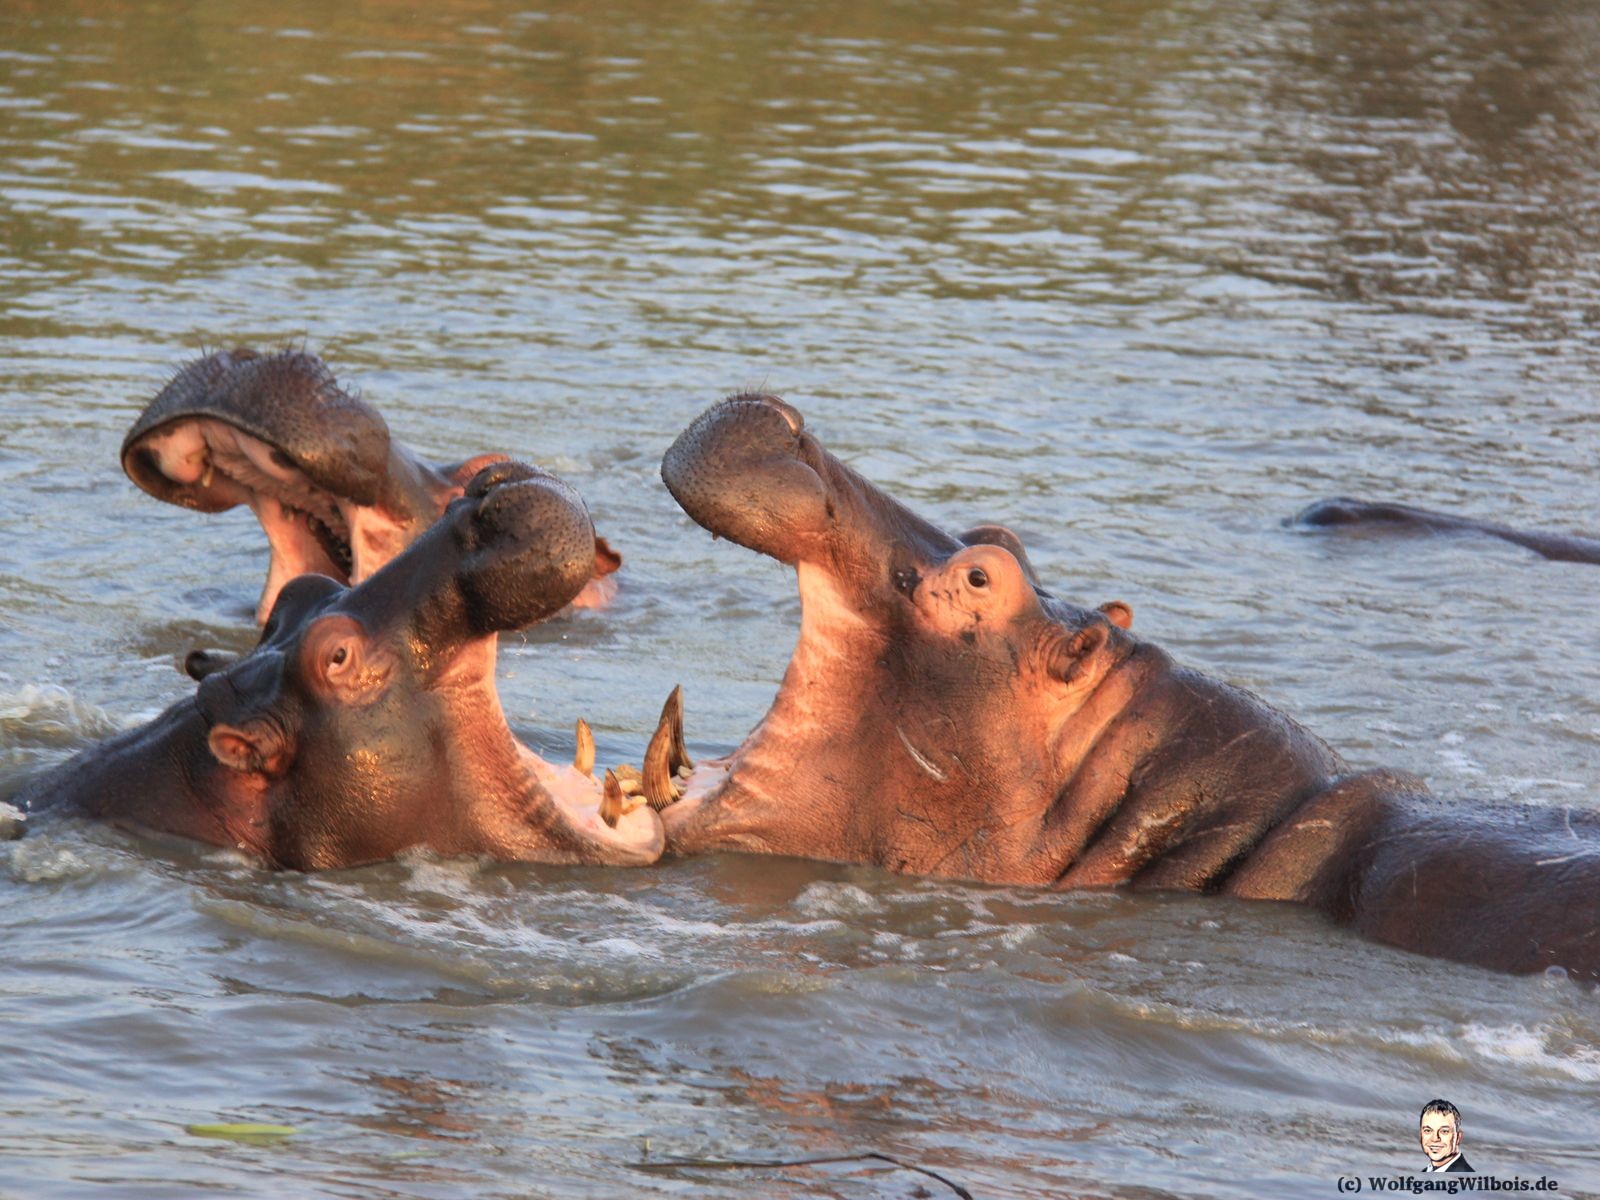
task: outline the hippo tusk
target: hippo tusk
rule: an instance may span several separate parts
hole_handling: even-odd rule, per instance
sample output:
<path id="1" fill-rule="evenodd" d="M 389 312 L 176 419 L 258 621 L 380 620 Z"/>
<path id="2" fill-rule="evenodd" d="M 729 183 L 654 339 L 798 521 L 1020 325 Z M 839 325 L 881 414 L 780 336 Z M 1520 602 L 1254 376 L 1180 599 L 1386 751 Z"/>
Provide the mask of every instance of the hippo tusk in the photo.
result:
<path id="1" fill-rule="evenodd" d="M 614 771 L 607 770 L 604 780 L 603 794 L 599 807 L 599 817 L 610 827 L 614 829 L 625 810 L 623 793 L 621 786 Z"/>
<path id="2" fill-rule="evenodd" d="M 674 771 L 671 760 L 673 738 L 669 711 L 664 710 L 661 721 L 647 749 L 641 774 L 644 795 L 653 808 L 660 810 L 675 802 L 682 794 L 673 777 Z M 672 705 L 669 698 L 668 709 Z"/>
<path id="3" fill-rule="evenodd" d="M 204 471 L 199 480 L 200 488 L 207 489 L 211 487 L 215 473 L 215 463 L 208 459 Z"/>
<path id="4" fill-rule="evenodd" d="M 576 748 L 574 760 L 574 766 L 580 774 L 592 777 L 596 754 L 595 742 L 590 728 L 584 719 L 579 718 L 576 723 L 575 731 L 576 737 Z"/>
<path id="5" fill-rule="evenodd" d="M 679 684 L 672 691 L 662 709 L 660 722 L 670 726 L 671 745 L 667 765 L 669 774 L 682 775 L 684 768 L 693 769 L 694 763 L 686 748 L 683 731 L 683 699 L 682 688 Z"/>

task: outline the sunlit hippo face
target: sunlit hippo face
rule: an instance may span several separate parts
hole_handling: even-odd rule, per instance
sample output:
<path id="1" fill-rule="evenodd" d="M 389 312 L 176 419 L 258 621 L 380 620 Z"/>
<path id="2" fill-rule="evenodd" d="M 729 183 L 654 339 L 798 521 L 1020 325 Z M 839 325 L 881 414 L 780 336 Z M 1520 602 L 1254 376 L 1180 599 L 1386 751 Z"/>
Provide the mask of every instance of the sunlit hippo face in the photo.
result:
<path id="1" fill-rule="evenodd" d="M 139 802 L 140 822 L 235 844 L 281 866 L 311 869 L 388 859 L 410 847 L 511 859 L 631 864 L 654 861 L 663 847 L 661 824 L 651 808 L 614 803 L 603 813 L 606 790 L 593 774 L 593 762 L 554 767 L 518 743 L 507 726 L 493 682 L 497 633 L 534 623 L 569 602 L 593 572 L 593 530 L 577 494 L 552 475 L 522 464 L 503 462 L 479 472 L 433 528 L 375 576 L 352 588 L 317 574 L 298 577 L 280 591 L 257 647 L 245 657 L 204 669 L 192 705 L 204 751 L 190 802 L 214 820 L 217 830 L 194 818 L 179 787 L 167 807 Z M 161 758 L 178 756 L 157 744 L 149 751 Z"/>
<path id="2" fill-rule="evenodd" d="M 726 847 L 881 863 L 896 870 L 991 879 L 1048 881 L 1061 863 L 1026 846 L 1058 793 L 1073 744 L 1064 731 L 1086 698 L 1131 651 L 1126 605 L 1091 611 L 1058 603 L 1039 589 L 1016 534 L 989 524 L 955 538 L 910 511 L 824 450 L 793 406 L 774 397 L 742 394 L 713 407 L 689 426 L 664 457 L 663 478 L 687 513 L 712 533 L 795 565 L 801 601 L 800 638 L 772 710 L 731 758 L 697 772 L 664 815 L 672 845 L 681 851 Z"/>

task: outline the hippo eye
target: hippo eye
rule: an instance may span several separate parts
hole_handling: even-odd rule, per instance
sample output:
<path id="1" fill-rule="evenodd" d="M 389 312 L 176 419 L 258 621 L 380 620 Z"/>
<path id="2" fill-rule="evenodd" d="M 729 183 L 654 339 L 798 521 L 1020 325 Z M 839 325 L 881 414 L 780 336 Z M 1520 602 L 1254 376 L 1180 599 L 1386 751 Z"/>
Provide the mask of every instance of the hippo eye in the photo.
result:
<path id="1" fill-rule="evenodd" d="M 397 663 L 396 655 L 378 639 L 371 638 L 357 620 L 343 612 L 319 616 L 301 643 L 297 674 L 315 695 L 360 706 L 372 703 L 387 690 L 388 681 Z"/>
<path id="2" fill-rule="evenodd" d="M 967 573 L 967 582 L 973 589 L 982 589 L 988 585 L 988 576 L 981 568 L 973 567 Z"/>

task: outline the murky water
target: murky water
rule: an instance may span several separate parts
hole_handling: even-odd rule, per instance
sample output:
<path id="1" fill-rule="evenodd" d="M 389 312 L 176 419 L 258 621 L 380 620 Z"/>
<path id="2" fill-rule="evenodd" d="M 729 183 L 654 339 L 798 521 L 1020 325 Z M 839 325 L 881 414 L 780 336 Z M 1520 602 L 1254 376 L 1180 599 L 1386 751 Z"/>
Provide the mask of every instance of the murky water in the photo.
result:
<path id="1" fill-rule="evenodd" d="M 306 343 L 381 407 L 399 437 L 443 460 L 507 448 L 563 472 L 628 559 L 621 602 L 509 644 L 500 685 L 517 732 L 555 753 L 585 715 L 607 754 L 638 755 L 663 696 L 683 681 L 696 749 L 731 746 L 770 700 L 797 624 L 792 578 L 776 564 L 706 537 L 677 511 L 655 474 L 670 437 L 721 392 L 756 383 L 789 395 L 836 453 L 950 526 L 997 518 L 1023 531 L 1053 588 L 1084 603 L 1127 599 L 1145 636 L 1287 709 L 1361 765 L 1414 769 L 1444 796 L 1600 805 L 1600 572 L 1483 541 L 1343 538 L 1284 530 L 1279 520 L 1324 494 L 1373 494 L 1541 527 L 1600 530 L 1594 478 L 1600 443 L 1600 9 L 1572 0 L 1193 0 L 1065 4 L 636 4 L 12 4 L 0 28 L 0 791 L 188 691 L 171 661 L 193 643 L 244 647 L 265 557 L 248 514 L 199 519 L 140 495 L 116 467 L 122 430 L 175 365 L 209 345 Z M 652 1173 L 631 1164 L 679 1156 L 775 1160 L 876 1151 L 935 1169 L 985 1197 L 1333 1195 L 1337 1176 L 1415 1170 L 1415 1111 L 1437 1094 L 1461 1106 L 1474 1165 L 1600 1196 L 1600 1000 L 1566 981 L 1504 977 L 1372 947 L 1303 914 L 1215 901 L 974 889 L 812 864 L 715 858 L 629 873 L 418 861 L 316 877 L 266 875 L 223 853 L 58 823 L 0 852 L 0 1196 L 912 1196 L 949 1189 L 886 1164 Z M 238 1120 L 293 1125 L 290 1139 L 250 1145 L 192 1135 L 186 1126 Z"/>

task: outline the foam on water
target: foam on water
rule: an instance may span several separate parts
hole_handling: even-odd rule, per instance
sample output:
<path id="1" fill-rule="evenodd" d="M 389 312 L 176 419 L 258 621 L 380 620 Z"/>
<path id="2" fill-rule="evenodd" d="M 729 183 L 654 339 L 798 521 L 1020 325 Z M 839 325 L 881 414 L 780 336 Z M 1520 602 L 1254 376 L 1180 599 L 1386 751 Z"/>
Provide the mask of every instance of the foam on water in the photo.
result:
<path id="1" fill-rule="evenodd" d="M 10 846 L 0 847 L 0 861 L 13 879 L 26 883 L 58 882 L 89 879 L 101 873 L 102 866 L 70 844 L 64 844 L 44 834 L 32 834 Z"/>
<path id="2" fill-rule="evenodd" d="M 76 747 L 103 738 L 139 722 L 128 718 L 119 719 L 93 703 L 82 700 L 62 686 L 29 684 L 13 689 L 3 686 L 11 682 L 8 677 L 0 676 L 0 735 L 8 746 Z"/>

